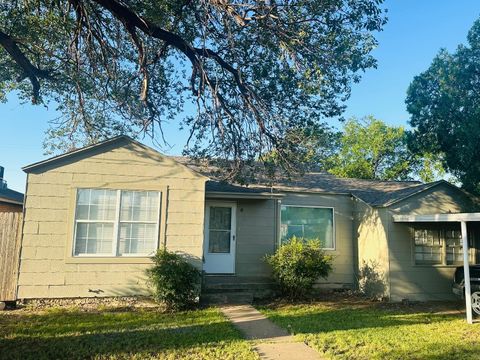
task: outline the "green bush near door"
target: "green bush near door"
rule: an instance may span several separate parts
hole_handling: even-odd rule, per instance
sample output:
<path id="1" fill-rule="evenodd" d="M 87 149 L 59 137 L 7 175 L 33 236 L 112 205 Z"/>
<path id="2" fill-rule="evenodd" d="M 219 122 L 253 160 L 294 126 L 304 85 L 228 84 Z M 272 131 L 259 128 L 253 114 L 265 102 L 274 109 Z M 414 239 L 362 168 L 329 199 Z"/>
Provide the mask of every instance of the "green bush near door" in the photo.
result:
<path id="1" fill-rule="evenodd" d="M 184 310 L 194 307 L 198 302 L 200 292 L 201 272 L 180 255 L 169 251 L 165 249 L 160 249 L 152 259 L 154 263 L 153 267 L 147 270 L 147 274 L 150 282 L 153 287 L 155 300 L 164 304 L 171 310 Z"/>
<path id="2" fill-rule="evenodd" d="M 272 275 L 280 290 L 282 295 L 292 299 L 301 298 L 310 294 L 316 281 L 320 278 L 326 278 L 332 270 L 332 263 L 333 257 L 325 254 L 321 247 L 321 242 L 318 240 L 305 240 L 301 238 L 293 237 L 288 241 L 281 245 L 273 255 L 266 255 L 266 262 L 272 267 Z"/>

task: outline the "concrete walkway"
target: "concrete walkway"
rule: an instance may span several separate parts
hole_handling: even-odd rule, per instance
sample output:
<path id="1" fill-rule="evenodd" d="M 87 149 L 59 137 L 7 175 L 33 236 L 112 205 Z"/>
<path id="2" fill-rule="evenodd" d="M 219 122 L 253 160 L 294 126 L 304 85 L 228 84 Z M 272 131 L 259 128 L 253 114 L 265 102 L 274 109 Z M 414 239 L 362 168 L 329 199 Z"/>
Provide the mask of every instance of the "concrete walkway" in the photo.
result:
<path id="1" fill-rule="evenodd" d="M 317 352 L 303 343 L 297 341 L 285 330 L 279 327 L 269 320 L 251 305 L 234 305 L 221 307 L 223 314 L 244 334 L 245 338 L 256 342 L 255 349 L 259 354 L 262 359 L 289 360 L 293 359 L 300 360 L 319 360 L 321 358 Z"/>

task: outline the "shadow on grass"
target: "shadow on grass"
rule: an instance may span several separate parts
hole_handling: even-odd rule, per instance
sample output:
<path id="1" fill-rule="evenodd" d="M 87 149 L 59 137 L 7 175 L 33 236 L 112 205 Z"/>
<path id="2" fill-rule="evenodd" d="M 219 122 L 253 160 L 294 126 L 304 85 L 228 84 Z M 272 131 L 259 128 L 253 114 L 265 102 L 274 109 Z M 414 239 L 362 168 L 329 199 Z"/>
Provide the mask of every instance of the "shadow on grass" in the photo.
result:
<path id="1" fill-rule="evenodd" d="M 177 314 L 161 314 L 153 312 L 129 313 L 95 313 L 69 312 L 23 315 L 11 315 L 0 319 L 0 355 L 0 359 L 82 359 L 96 357 L 125 358 L 131 354 L 140 353 L 153 355 L 171 350 L 180 351 L 184 349 L 238 341 L 243 338 L 229 323 L 214 312 L 193 312 Z"/>
<path id="2" fill-rule="evenodd" d="M 471 343 L 466 345 L 462 344 L 457 344 L 456 346 L 446 350 L 439 346 L 431 346 L 422 356 L 422 360 L 453 360 L 478 359 L 480 355 L 480 350 L 479 346 L 473 347 Z M 399 358 L 405 359 L 408 357 L 401 354 Z M 410 358 L 415 358 L 413 354 L 409 354 Z"/>

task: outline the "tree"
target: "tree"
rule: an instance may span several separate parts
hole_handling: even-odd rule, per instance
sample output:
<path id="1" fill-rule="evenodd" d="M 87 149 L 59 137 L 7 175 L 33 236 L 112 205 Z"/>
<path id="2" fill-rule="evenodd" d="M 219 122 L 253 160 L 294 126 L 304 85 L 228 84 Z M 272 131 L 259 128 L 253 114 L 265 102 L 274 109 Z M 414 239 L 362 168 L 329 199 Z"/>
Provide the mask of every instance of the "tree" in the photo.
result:
<path id="1" fill-rule="evenodd" d="M 443 161 L 445 168 L 461 181 L 463 187 L 470 192 L 480 194 L 480 45 L 480 20 L 477 20 L 469 32 L 466 45 L 460 45 L 453 54 L 443 49 L 436 56 L 427 70 L 414 78 L 408 89 L 406 101 L 407 109 L 411 116 L 410 123 L 414 130 L 409 143 L 412 151 L 419 152 L 427 151 L 443 157 Z"/>
<path id="2" fill-rule="evenodd" d="M 360 120 L 353 118 L 345 123 L 343 132 L 340 136 L 338 153 L 330 157 L 329 170 L 332 174 L 342 177 L 385 180 L 402 180 L 419 179 L 426 182 L 434 180 L 445 175 L 439 163 L 428 154 L 412 154 L 407 147 L 407 133 L 403 127 L 389 126 L 371 115 Z"/>
<path id="3" fill-rule="evenodd" d="M 190 129 L 190 138 L 184 152 L 194 156 L 227 158 L 232 160 L 231 175 L 236 174 L 242 166 L 271 150 L 276 151 L 283 165 L 293 164 L 288 159 L 289 140 L 284 135 L 292 129 L 302 128 L 307 121 L 317 122 L 342 113 L 352 82 L 359 81 L 361 72 L 377 64 L 369 53 L 377 44 L 372 32 L 381 30 L 386 20 L 380 0 L 278 1 L 178 0 L 13 0 L 0 3 L 0 99 L 5 100 L 8 92 L 15 91 L 25 101 L 31 100 L 35 104 L 54 104 L 62 116 L 53 123 L 49 135 L 54 140 L 52 150 L 93 142 L 120 133 L 133 135 L 146 134 L 162 141 L 162 124 L 186 113 L 180 126 Z"/>
<path id="4" fill-rule="evenodd" d="M 308 122 L 301 127 L 290 129 L 286 132 L 285 137 L 289 146 L 284 152 L 289 159 L 297 164 L 296 168 L 298 172 L 302 173 L 322 169 L 322 170 L 328 167 L 332 157 L 337 153 L 340 133 L 325 124 L 319 124 L 312 122 Z M 274 179 L 281 161 L 277 151 L 274 150 L 260 156 L 259 160 L 267 171 L 270 179 Z"/>

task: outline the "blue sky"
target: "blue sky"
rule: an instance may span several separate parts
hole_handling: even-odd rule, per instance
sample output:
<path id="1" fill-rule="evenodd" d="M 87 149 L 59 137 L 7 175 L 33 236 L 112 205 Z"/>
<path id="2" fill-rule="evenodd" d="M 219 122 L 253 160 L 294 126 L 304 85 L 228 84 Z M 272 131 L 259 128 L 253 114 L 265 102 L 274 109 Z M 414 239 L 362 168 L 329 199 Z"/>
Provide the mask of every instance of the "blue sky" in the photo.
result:
<path id="1" fill-rule="evenodd" d="M 388 10 L 389 21 L 382 32 L 378 35 L 379 45 L 373 54 L 378 59 L 378 68 L 367 71 L 360 83 L 354 85 L 345 116 L 355 116 L 360 117 L 371 114 L 393 125 L 407 125 L 408 117 L 404 102 L 407 88 L 413 77 L 426 69 L 440 48 L 455 49 L 458 44 L 466 41 L 467 32 L 480 14 L 480 0 L 387 0 L 385 5 Z M 55 109 L 21 104 L 11 95 L 7 104 L 0 104 L 0 164 L 6 168 L 5 176 L 10 188 L 24 192 L 25 184 L 25 175 L 21 170 L 21 166 L 44 159 L 42 144 L 44 133 L 48 126 L 47 122 L 56 117 Z M 173 123 L 166 128 L 167 139 L 174 148 L 162 151 L 169 154 L 180 154 L 182 147 L 186 140 L 186 134 L 179 131 L 177 124 Z"/>

